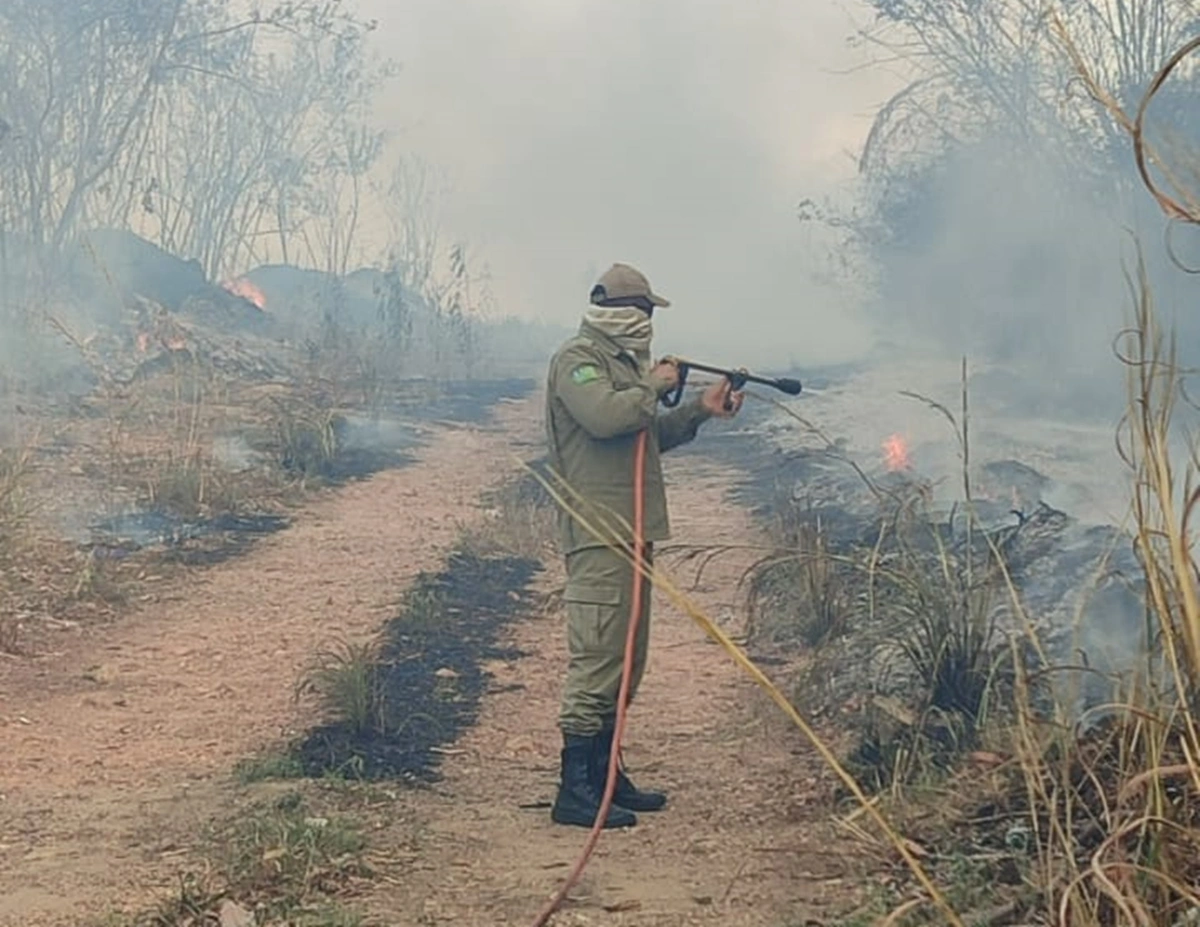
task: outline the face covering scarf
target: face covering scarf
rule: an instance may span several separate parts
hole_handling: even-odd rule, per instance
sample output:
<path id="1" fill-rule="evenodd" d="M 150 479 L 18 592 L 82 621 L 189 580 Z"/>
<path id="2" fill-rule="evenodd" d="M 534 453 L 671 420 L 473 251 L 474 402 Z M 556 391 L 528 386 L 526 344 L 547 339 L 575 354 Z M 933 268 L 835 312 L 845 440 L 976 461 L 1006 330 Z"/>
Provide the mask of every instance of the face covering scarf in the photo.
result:
<path id="1" fill-rule="evenodd" d="M 650 317 L 643 311 L 635 307 L 622 307 L 618 308 L 589 308 L 584 316 L 585 324 L 600 332 L 612 340 L 619 346 L 634 355 L 642 369 L 649 367 L 650 355 L 650 345 L 653 331 Z"/>

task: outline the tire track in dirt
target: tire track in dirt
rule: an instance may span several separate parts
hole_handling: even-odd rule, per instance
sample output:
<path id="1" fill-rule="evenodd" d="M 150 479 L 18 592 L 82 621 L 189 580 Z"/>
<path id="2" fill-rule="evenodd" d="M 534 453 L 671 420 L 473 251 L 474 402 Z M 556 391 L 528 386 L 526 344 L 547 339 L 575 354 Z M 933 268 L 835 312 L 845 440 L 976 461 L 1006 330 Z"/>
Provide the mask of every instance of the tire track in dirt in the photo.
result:
<path id="1" fill-rule="evenodd" d="M 229 803 L 229 772 L 236 762 L 311 723 L 292 700 L 293 682 L 304 663 L 334 635 L 371 632 L 392 615 L 397 597 L 419 571 L 437 568 L 475 512 L 479 494 L 514 471 L 513 448 L 537 437 L 540 418 L 537 396 L 499 406 L 492 427 L 448 430 L 417 454 L 417 463 L 338 490 L 300 512 L 290 528 L 261 542 L 246 556 L 177 581 L 156 603 L 68 645 L 64 653 L 32 664 L 5 663 L 0 680 L 0 924 L 25 927 L 77 922 L 114 904 L 154 894 L 173 879 L 190 836 Z"/>
<path id="2" fill-rule="evenodd" d="M 642 815 L 633 830 L 605 833 L 569 905 L 553 919 L 555 925 L 631 925 L 665 927 L 712 923 L 740 927 L 785 927 L 822 922 L 833 906 L 842 910 L 855 869 L 854 851 L 828 824 L 829 779 L 811 748 L 722 650 L 656 592 L 648 673 L 630 720 L 626 757 L 634 782 L 670 790 L 672 802 L 663 813 Z M 552 801 L 558 774 L 557 704 L 564 666 L 565 628 L 559 608 L 525 621 L 510 636 L 526 657 L 492 665 L 496 693 L 485 700 L 479 724 L 462 738 L 442 768 L 446 779 L 431 793 L 403 796 L 393 818 L 399 822 L 373 840 L 408 847 L 411 860 L 366 900 L 373 922 L 402 927 L 445 923 L 471 927 L 527 927 L 569 870 L 586 838 L 586 829 L 553 826 L 547 806 L 523 810 L 521 804 Z M 674 542 L 693 545 L 764 543 L 749 515 L 725 496 L 736 474 L 692 455 L 665 459 L 670 489 Z M 734 634 L 744 618 L 736 582 L 757 554 L 743 551 L 715 560 L 693 587 L 696 566 L 665 555 L 657 559 L 695 600 Z M 544 579 L 548 589 L 563 582 L 562 565 L 551 563 Z"/>

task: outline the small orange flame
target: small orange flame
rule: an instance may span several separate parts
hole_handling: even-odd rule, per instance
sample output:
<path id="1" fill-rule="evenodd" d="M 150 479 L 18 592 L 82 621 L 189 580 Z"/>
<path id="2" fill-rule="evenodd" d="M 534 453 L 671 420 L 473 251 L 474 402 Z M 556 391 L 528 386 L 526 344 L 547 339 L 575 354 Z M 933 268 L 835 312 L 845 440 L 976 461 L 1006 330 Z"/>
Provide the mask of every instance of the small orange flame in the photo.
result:
<path id="1" fill-rule="evenodd" d="M 138 352 L 144 354 L 149 350 L 150 336 L 147 332 L 140 332 L 137 336 L 136 342 Z"/>
<path id="2" fill-rule="evenodd" d="M 234 295 L 239 296 L 249 301 L 261 310 L 265 309 L 266 297 L 262 290 L 246 278 L 240 278 L 233 281 L 228 281 L 222 284 L 223 288 Z"/>
<path id="3" fill-rule="evenodd" d="M 883 442 L 882 446 L 887 470 L 893 472 L 909 469 L 911 465 L 906 444 L 903 438 L 898 434 L 894 434 Z"/>

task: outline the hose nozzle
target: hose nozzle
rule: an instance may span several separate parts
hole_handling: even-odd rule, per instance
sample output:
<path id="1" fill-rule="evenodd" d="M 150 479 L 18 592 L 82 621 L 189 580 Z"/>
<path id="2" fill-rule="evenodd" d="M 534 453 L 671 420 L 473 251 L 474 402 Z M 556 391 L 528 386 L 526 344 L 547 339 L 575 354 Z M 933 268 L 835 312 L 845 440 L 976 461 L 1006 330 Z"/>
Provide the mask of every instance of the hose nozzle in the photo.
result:
<path id="1" fill-rule="evenodd" d="M 799 395 L 802 391 L 802 385 L 799 380 L 792 378 L 773 378 L 752 374 L 744 368 L 734 369 L 717 367 L 675 357 L 668 357 L 664 359 L 675 364 L 680 372 L 677 386 L 661 399 L 667 407 L 676 407 L 681 399 L 689 370 L 693 369 L 723 377 L 728 380 L 735 391 L 743 389 L 747 383 L 756 383 L 770 387 L 792 396 Z"/>

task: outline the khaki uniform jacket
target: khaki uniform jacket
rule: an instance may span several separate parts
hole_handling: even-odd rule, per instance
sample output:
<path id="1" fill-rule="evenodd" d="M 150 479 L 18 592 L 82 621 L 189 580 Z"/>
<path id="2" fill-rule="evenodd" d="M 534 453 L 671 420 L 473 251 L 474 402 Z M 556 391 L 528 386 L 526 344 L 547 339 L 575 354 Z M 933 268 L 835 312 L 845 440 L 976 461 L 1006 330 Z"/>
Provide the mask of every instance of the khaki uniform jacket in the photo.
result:
<path id="1" fill-rule="evenodd" d="M 660 454 L 693 440 L 700 426 L 709 416 L 696 399 L 661 416 L 657 412 L 662 383 L 639 369 L 635 358 L 606 335 L 584 322 L 578 334 L 560 347 L 549 363 L 545 415 L 551 468 L 574 491 L 563 493 L 567 502 L 596 527 L 603 527 L 605 538 L 626 543 L 632 541 L 635 440 L 638 431 L 648 430 L 645 466 L 644 538 L 649 544 L 668 539 L 670 531 Z M 560 510 L 559 523 L 564 556 L 588 547 L 607 546 L 569 513 Z"/>

